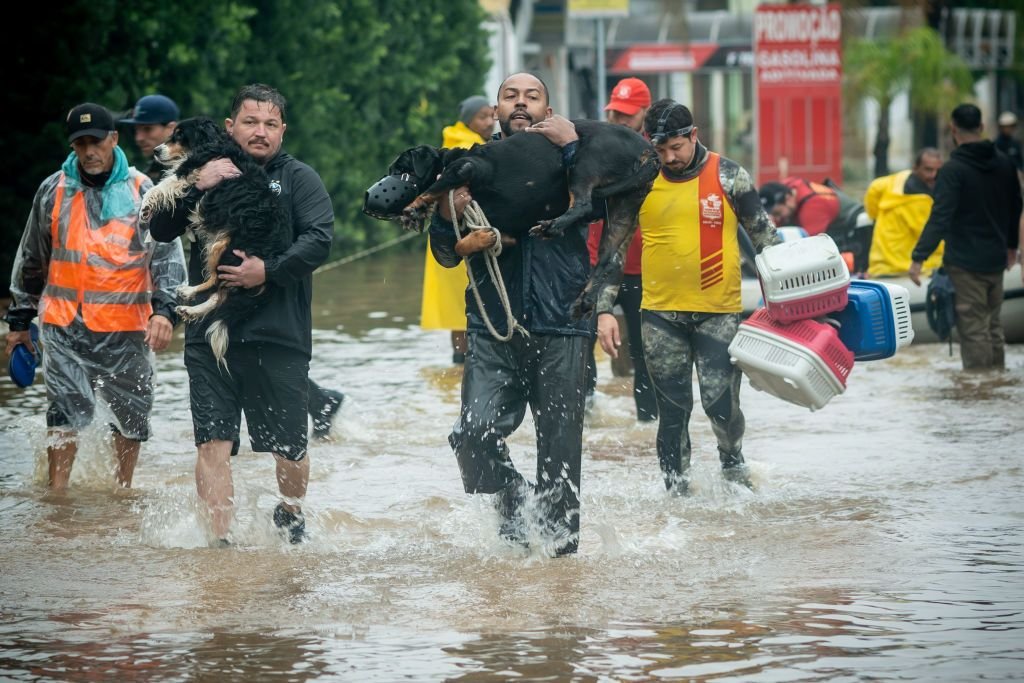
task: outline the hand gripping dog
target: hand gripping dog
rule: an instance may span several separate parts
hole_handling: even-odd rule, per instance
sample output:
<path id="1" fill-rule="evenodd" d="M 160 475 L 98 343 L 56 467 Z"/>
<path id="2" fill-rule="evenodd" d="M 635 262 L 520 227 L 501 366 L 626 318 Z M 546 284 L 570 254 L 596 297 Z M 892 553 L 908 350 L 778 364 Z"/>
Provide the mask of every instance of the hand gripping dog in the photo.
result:
<path id="1" fill-rule="evenodd" d="M 566 174 L 560 150 L 539 133 L 521 133 L 469 149 L 439 149 L 423 145 L 403 151 L 389 167 L 389 174 L 367 191 L 363 211 L 376 218 L 398 220 L 408 229 L 422 230 L 438 201 L 451 189 L 467 184 L 475 201 L 481 206 L 491 225 L 514 237 L 559 237 L 566 229 L 604 216 L 603 208 L 607 205 L 607 220 L 599 248 L 598 262 L 571 312 L 577 318 L 593 314 L 599 293 L 609 284 L 618 284 L 630 239 L 636 227 L 639 210 L 661 168 L 657 153 L 646 139 L 624 126 L 594 120 L 574 120 L 579 140 L 573 168 Z"/>
<path id="2" fill-rule="evenodd" d="M 207 319 L 213 320 L 205 334 L 219 364 L 223 364 L 229 341 L 229 331 L 234 323 L 248 317 L 270 299 L 267 289 L 274 286 L 268 282 L 258 288 L 246 289 L 222 285 L 218 278 L 218 265 L 236 266 L 242 261 L 233 251 L 238 250 L 265 260 L 286 250 L 293 240 L 286 216 L 263 168 L 231 138 L 227 132 L 206 116 L 181 120 L 167 142 L 156 149 L 157 159 L 169 168 L 160 182 L 144 196 L 142 207 L 142 219 L 149 220 L 155 213 L 173 211 L 177 202 L 194 187 L 202 167 L 209 161 L 220 158 L 229 158 L 241 172 L 240 176 L 223 180 L 205 192 L 189 220 L 189 230 L 199 240 L 205 259 L 205 282 L 180 288 L 177 293 L 183 302 L 196 301 L 195 305 L 179 305 L 176 312 L 189 322 Z"/>

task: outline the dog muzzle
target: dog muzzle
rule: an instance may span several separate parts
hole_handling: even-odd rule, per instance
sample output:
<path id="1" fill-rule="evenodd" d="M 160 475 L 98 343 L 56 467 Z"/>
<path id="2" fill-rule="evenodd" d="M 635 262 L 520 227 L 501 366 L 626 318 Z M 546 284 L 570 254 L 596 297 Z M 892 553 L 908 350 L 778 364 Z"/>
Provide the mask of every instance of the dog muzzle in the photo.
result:
<path id="1" fill-rule="evenodd" d="M 367 190 L 364 197 L 363 212 L 372 217 L 384 220 L 393 220 L 401 217 L 403 209 L 411 203 L 419 194 L 417 185 L 410 180 L 408 174 L 385 176 Z"/>

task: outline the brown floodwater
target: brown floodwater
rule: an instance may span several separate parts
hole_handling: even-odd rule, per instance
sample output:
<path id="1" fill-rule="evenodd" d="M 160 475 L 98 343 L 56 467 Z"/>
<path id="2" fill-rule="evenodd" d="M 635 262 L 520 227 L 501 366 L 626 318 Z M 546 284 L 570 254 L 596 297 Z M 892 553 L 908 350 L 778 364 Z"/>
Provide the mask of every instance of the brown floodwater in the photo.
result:
<path id="1" fill-rule="evenodd" d="M 133 491 L 114 491 L 111 456 L 100 429 L 85 435 L 67 496 L 45 491 L 45 395 L 41 383 L 20 392 L 5 378 L 0 384 L 0 679 L 18 681 L 372 681 L 425 680 L 941 681 L 1020 680 L 1024 673 L 1024 345 L 1010 346 L 1005 373 L 965 375 L 943 345 L 914 345 L 891 359 L 855 365 L 846 393 L 813 413 L 744 386 L 745 446 L 757 492 L 741 489 L 720 479 L 711 427 L 698 408 L 693 419 L 694 467 L 691 497 L 672 499 L 663 490 L 654 449 L 656 425 L 635 423 L 629 387 L 601 358 L 597 396 L 585 430 L 580 553 L 560 560 L 500 543 L 496 516 L 486 499 L 465 495 L 446 437 L 458 413 L 460 369 L 451 365 L 448 334 L 417 328 L 423 252 L 380 254 L 316 275 L 313 378 L 348 394 L 330 442 L 312 445 L 307 513 L 311 542 L 289 547 L 274 534 L 270 516 L 276 500 L 272 458 L 244 448 L 234 461 L 237 516 L 231 549 L 208 548 L 193 483 L 194 452 L 180 339 L 158 359 L 154 437 L 144 445 Z M 510 441 L 517 464 L 532 473 L 535 446 L 530 417 Z"/>

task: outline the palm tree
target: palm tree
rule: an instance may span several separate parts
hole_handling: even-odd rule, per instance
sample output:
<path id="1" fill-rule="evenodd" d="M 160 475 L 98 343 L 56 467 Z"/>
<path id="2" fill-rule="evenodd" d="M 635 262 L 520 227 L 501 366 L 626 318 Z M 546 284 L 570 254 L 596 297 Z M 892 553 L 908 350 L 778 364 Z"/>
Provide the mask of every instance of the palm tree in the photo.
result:
<path id="1" fill-rule="evenodd" d="M 882 41 L 858 40 L 848 46 L 844 56 L 844 69 L 847 97 L 857 101 L 867 98 L 875 101 L 879 107 L 879 120 L 874 149 L 876 177 L 888 174 L 889 122 L 889 109 L 896 95 L 909 90 L 911 108 L 923 113 L 938 116 L 947 114 L 956 103 L 971 97 L 973 81 L 969 69 L 959 57 L 946 49 L 939 34 L 929 27 L 918 27 L 905 32 L 897 38 Z"/>

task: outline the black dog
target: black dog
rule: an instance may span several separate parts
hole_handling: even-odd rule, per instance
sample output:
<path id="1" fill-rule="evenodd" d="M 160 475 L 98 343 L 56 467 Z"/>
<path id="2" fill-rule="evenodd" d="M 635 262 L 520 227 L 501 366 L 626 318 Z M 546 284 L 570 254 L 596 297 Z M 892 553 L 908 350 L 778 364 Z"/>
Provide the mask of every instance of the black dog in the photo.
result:
<path id="1" fill-rule="evenodd" d="M 228 347 L 228 331 L 232 324 L 247 317 L 270 298 L 265 290 L 272 285 L 268 283 L 256 290 L 222 286 L 219 280 L 217 267 L 221 265 L 237 266 L 241 261 L 234 250 L 265 259 L 281 253 L 291 244 L 291 230 L 277 196 L 271 188 L 268 177 L 262 167 L 234 141 L 224 129 L 208 117 L 182 119 L 168 141 L 156 148 L 157 159 L 169 168 L 161 181 L 143 198 L 142 215 L 145 220 L 156 211 L 173 211 L 176 201 L 183 197 L 194 185 L 204 164 L 218 158 L 229 158 L 241 172 L 241 176 L 223 180 L 204 193 L 194 213 L 189 217 L 190 231 L 201 243 L 206 263 L 205 272 L 207 279 L 201 284 L 179 288 L 178 295 L 184 301 L 191 301 L 201 293 L 213 291 L 202 302 L 191 306 L 178 306 L 176 310 L 185 320 L 194 321 L 210 317 L 213 321 L 206 334 L 218 362 L 222 363 Z"/>
<path id="2" fill-rule="evenodd" d="M 527 236 L 557 237 L 570 227 L 604 216 L 603 207 L 594 207 L 594 200 L 606 200 L 607 218 L 599 249 L 599 259 L 584 290 L 573 306 L 572 315 L 577 318 L 593 313 L 597 296 L 604 285 L 621 276 L 622 263 L 642 205 L 661 166 L 654 148 L 642 136 L 624 126 L 592 120 L 574 120 L 579 140 L 573 168 L 566 174 L 560 150 L 540 134 L 525 132 L 469 149 L 439 149 L 422 145 L 402 152 L 389 168 L 389 175 L 368 190 L 363 211 L 378 218 L 399 220 L 407 229 L 422 230 L 438 201 L 447 201 L 447 191 L 467 184 L 475 201 L 481 206 L 490 223 L 504 233 L 519 238 Z"/>

